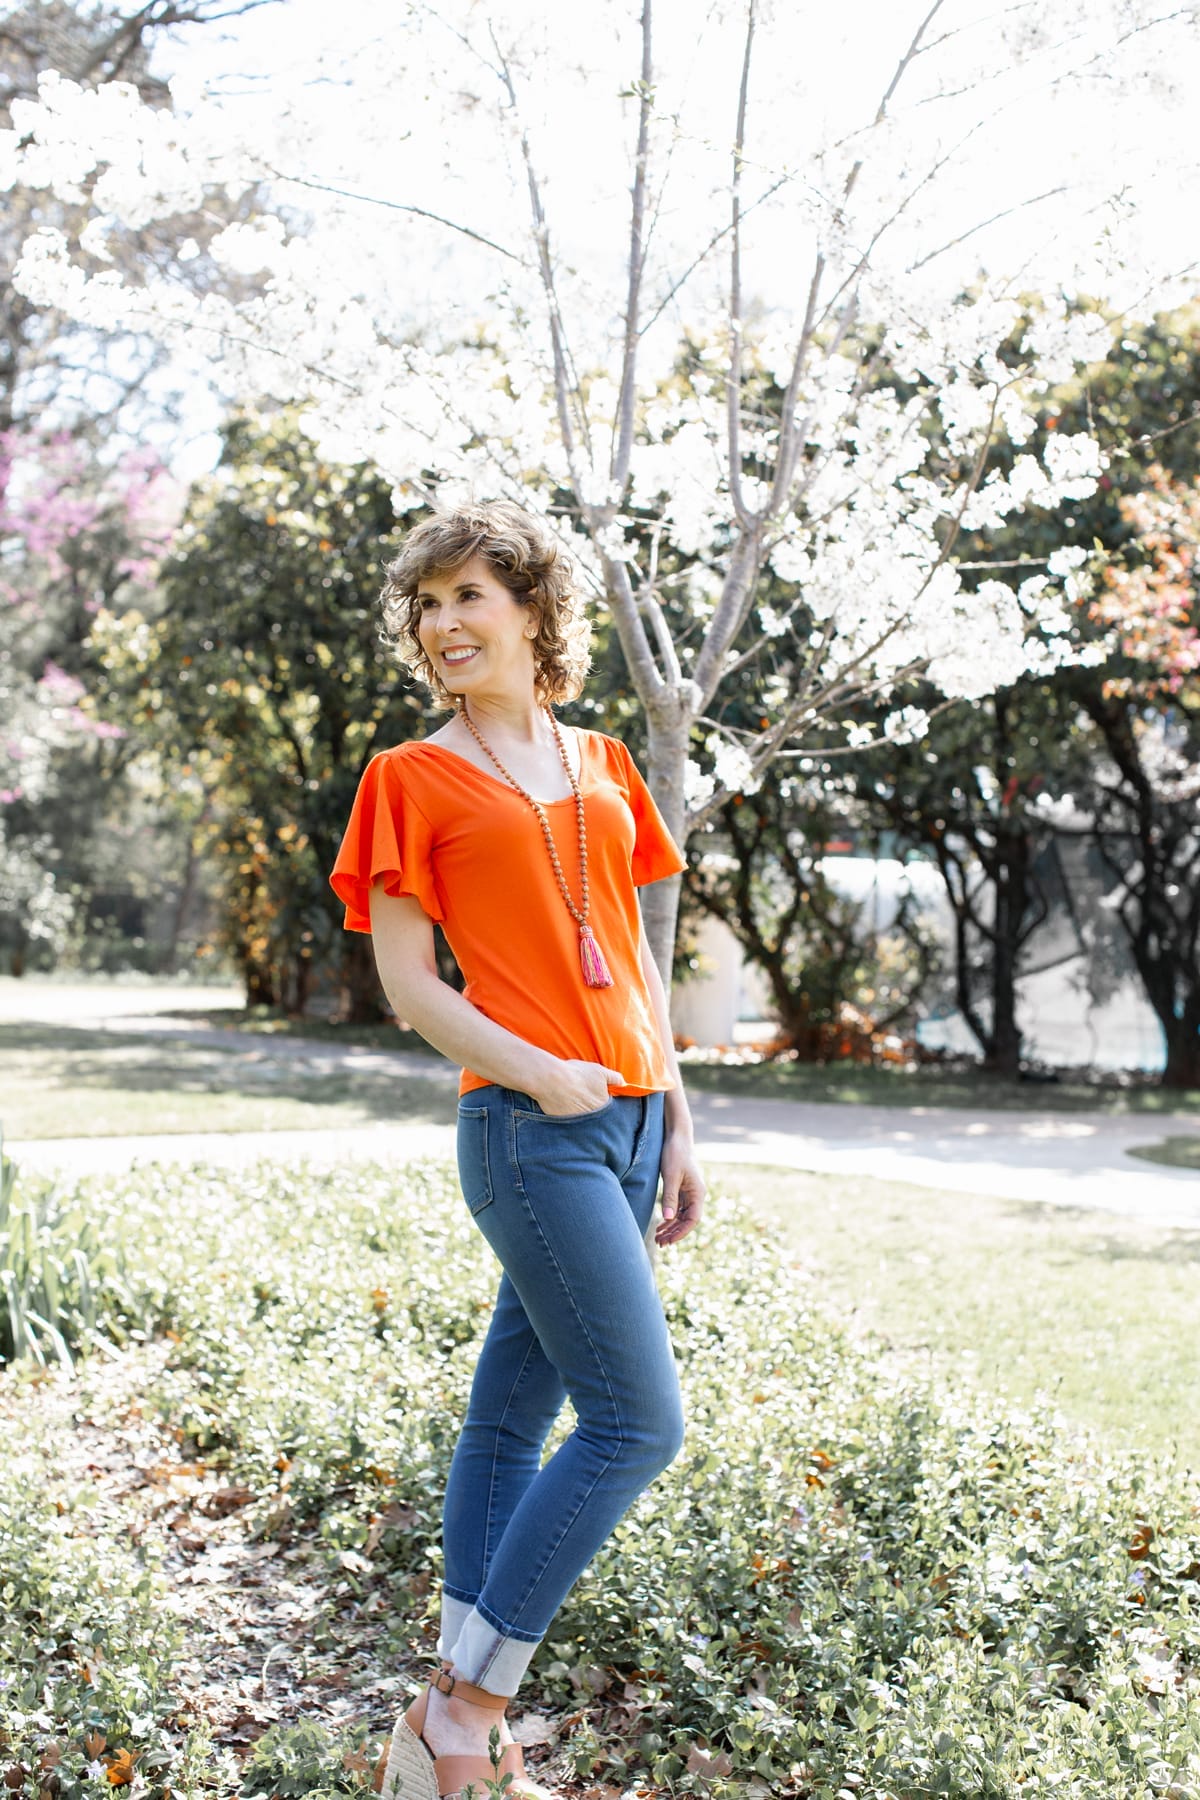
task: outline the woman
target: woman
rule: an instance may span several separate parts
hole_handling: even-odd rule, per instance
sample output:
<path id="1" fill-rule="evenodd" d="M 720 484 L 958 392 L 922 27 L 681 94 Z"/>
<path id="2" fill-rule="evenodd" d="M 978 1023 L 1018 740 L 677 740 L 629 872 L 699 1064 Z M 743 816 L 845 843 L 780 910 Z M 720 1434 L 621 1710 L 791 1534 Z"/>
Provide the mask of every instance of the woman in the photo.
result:
<path id="1" fill-rule="evenodd" d="M 660 1246 L 677 1244 L 697 1223 L 704 1195 L 661 982 L 642 929 L 635 887 L 676 874 L 684 863 L 625 747 L 599 733 L 561 728 L 551 707 L 579 693 L 587 667 L 587 633 L 563 554 L 529 514 L 500 501 L 431 517 L 410 533 L 383 589 L 388 634 L 454 717 L 427 739 L 380 753 L 367 765 L 332 877 L 350 928 L 372 932 L 380 979 L 395 1012 L 461 1067 L 458 1164 L 465 1199 L 504 1270 L 446 1487 L 439 1671 L 397 1724 L 376 1777 L 386 1800 L 433 1800 L 489 1778 L 488 1731 L 497 1725 L 514 1798 L 546 1794 L 526 1778 L 504 1711 L 563 1598 L 634 1499 L 679 1452 L 683 1428 L 677 1374 L 646 1243 L 661 1175 Z M 433 921 L 441 922 L 467 981 L 461 995 L 437 976 Z M 568 1395 L 578 1416 L 575 1429 L 542 1468 L 541 1446 Z"/>

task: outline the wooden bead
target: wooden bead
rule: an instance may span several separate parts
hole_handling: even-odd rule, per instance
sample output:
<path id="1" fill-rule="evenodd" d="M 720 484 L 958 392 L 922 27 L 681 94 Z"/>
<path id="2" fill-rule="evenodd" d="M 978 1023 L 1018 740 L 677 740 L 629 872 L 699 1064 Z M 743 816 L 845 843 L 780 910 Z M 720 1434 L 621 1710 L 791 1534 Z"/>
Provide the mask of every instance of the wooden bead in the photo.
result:
<path id="1" fill-rule="evenodd" d="M 581 930 L 587 925 L 590 902 L 587 863 L 586 824 L 583 797 L 570 763 L 558 722 L 553 712 L 549 712 L 550 722 L 575 803 L 577 819 L 580 862 L 582 911 L 576 907 L 561 867 L 548 818 L 543 807 L 516 779 L 495 754 L 471 719 L 464 700 L 459 707 L 460 716 L 477 742 L 505 779 L 529 804 L 538 818 L 546 843 L 552 868 L 562 896 L 572 916 Z"/>

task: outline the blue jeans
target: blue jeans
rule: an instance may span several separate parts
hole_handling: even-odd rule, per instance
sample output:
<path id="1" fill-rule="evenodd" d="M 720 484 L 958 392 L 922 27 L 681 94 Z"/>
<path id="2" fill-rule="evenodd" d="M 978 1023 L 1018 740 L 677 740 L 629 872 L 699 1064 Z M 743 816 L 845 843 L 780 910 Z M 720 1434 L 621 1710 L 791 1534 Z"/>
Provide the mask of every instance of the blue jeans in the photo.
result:
<path id="1" fill-rule="evenodd" d="M 530 1096 L 493 1085 L 467 1093 L 458 1107 L 458 1157 L 463 1196 L 504 1271 L 476 1371 L 466 1419 L 452 1460 L 445 1500 L 441 1654 L 452 1658 L 463 1677 L 496 1693 L 512 1694 L 566 1594 L 627 1508 L 680 1451 L 684 1425 L 675 1361 L 645 1239 L 657 1196 L 663 1125 L 663 1096 L 613 1097 L 596 1112 L 563 1118 L 546 1115 Z M 542 1467 L 543 1443 L 568 1395 L 576 1413 L 575 1429 Z"/>

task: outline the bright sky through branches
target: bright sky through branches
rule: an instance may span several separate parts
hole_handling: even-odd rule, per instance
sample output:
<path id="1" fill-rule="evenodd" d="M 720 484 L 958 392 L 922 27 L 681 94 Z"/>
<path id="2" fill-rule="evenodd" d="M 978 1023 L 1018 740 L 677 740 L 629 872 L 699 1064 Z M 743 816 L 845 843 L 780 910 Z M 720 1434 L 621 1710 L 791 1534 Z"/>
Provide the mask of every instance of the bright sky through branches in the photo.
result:
<path id="1" fill-rule="evenodd" d="M 1140 77 L 1124 96 L 1105 97 L 1111 73 L 1105 37 L 1089 34 L 1087 3 L 1066 10 L 1036 3 L 999 6 L 992 0 L 948 0 L 935 24 L 932 52 L 908 73 L 892 109 L 904 123 L 897 156 L 927 155 L 936 147 L 947 159 L 921 210 L 920 256 L 928 253 L 931 217 L 945 242 L 970 234 L 943 262 L 948 278 L 971 275 L 980 260 L 1039 286 L 1062 278 L 1064 254 L 1114 227 L 1143 243 L 1147 266 L 1183 266 L 1190 252 L 1178 222 L 1194 213 L 1198 166 L 1189 98 L 1200 89 L 1200 33 L 1193 41 L 1190 64 L 1180 62 L 1179 37 L 1145 31 Z M 504 209 L 498 190 L 509 179 L 505 146 L 478 139 L 467 113 L 450 133 L 435 128 L 448 95 L 422 95 L 412 73 L 437 37 L 432 7 L 379 6 L 378 0 L 281 0 L 240 18 L 226 34 L 194 33 L 176 60 L 189 88 L 207 83 L 238 129 L 253 137 L 280 108 L 295 109 L 294 157 L 278 171 L 402 205 L 416 203 L 486 234 Z M 759 59 L 751 84 L 747 158 L 766 180 L 785 171 L 803 183 L 807 158 L 832 140 L 848 143 L 870 125 L 895 66 L 928 8 L 928 0 L 847 0 L 840 6 L 763 8 L 772 51 Z M 527 0 L 486 0 L 444 12 L 515 25 L 528 48 L 553 46 L 565 74 L 586 67 L 590 80 L 521 92 L 545 148 L 549 199 L 569 202 L 551 215 L 558 247 L 583 267 L 602 245 L 620 247 L 628 198 L 621 161 L 598 150 L 612 130 L 615 97 L 637 75 L 637 3 L 574 10 L 568 27 L 561 9 Z M 687 179 L 710 148 L 712 179 L 727 173 L 736 92 L 729 60 L 742 7 L 659 0 L 656 29 L 663 106 L 678 114 L 690 156 L 686 175 L 670 198 L 674 223 L 683 226 L 690 203 L 703 208 L 709 190 Z M 1018 69 L 991 59 L 1001 16 L 1044 39 L 1051 54 Z M 375 249 L 389 235 L 386 211 L 345 202 L 342 225 Z M 405 239 L 431 261 L 444 253 L 445 234 L 431 221 L 422 239 Z M 767 207 L 759 250 L 788 261 Z M 465 46 L 460 57 L 465 89 L 478 83 L 479 71 Z M 1055 76 L 1086 74 L 1083 92 L 1065 92 Z M 1038 199 L 1066 178 L 1076 195 Z M 304 204 L 306 192 L 288 182 L 293 203 Z M 1113 187 L 1124 190 L 1117 208 L 1105 203 Z M 963 70 L 979 78 L 952 92 Z M 624 101 L 624 120 L 632 128 L 634 104 Z"/>
<path id="2" fill-rule="evenodd" d="M 179 107 L 222 114 L 270 184 L 274 204 L 306 219 L 310 249 L 403 333 L 434 317 L 488 320 L 525 244 L 512 207 L 525 185 L 512 138 L 492 126 L 496 79 L 479 65 L 480 24 L 494 20 L 507 42 L 516 41 L 521 104 L 541 166 L 553 248 L 568 281 L 595 307 L 596 343 L 618 329 L 636 101 L 627 93 L 638 70 L 638 4 L 605 0 L 571 14 L 531 0 L 485 0 L 477 6 L 380 6 L 376 0 L 277 0 L 214 30 L 188 34 L 171 55 Z M 944 0 L 926 53 L 909 70 L 893 102 L 895 174 L 907 177 L 938 162 L 937 178 L 912 195 L 883 252 L 897 271 L 918 264 L 930 307 L 987 268 L 1018 291 L 1083 289 L 1143 309 L 1148 274 L 1177 276 L 1177 298 L 1200 285 L 1186 270 L 1196 252 L 1179 223 L 1200 211 L 1200 169 L 1187 99 L 1200 89 L 1200 33 L 1181 58 L 1179 37 L 1153 27 L 1137 35 L 1134 80 L 1112 83 L 1111 46 L 1085 0 L 1069 13 L 1037 3 L 998 6 L 991 0 Z M 746 187 L 766 196 L 748 208 L 745 228 L 746 307 L 790 331 L 799 312 L 814 245 L 805 225 L 806 196 L 819 205 L 848 170 L 929 0 L 849 0 L 837 7 L 763 7 L 771 53 L 758 55 L 750 90 Z M 654 13 L 660 111 L 676 134 L 652 245 L 662 270 L 683 274 L 726 211 L 741 6 L 660 0 Z M 714 255 L 666 303 L 658 327 L 664 353 L 727 281 L 727 259 Z M 534 56 L 549 50 L 560 79 L 548 83 Z M 456 23 L 471 22 L 477 49 L 455 41 Z M 1011 53 L 1033 38 L 1042 54 L 1030 61 Z M 246 240 L 246 273 L 257 268 L 255 241 Z M 859 189 L 881 168 L 876 149 Z M 881 185 L 879 218 L 890 202 Z"/>

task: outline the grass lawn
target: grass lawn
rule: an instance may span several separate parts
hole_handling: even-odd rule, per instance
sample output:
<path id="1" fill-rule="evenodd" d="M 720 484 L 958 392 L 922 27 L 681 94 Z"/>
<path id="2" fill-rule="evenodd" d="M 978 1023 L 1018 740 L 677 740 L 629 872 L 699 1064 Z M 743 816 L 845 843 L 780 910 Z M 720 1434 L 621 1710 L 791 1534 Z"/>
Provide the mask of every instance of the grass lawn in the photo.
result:
<path id="1" fill-rule="evenodd" d="M 1053 1112 L 1094 1111 L 1112 1113 L 1200 1113 L 1200 1090 L 1171 1090 L 1154 1086 L 1151 1077 L 1086 1079 L 1066 1076 L 1056 1081 L 999 1079 L 976 1068 L 928 1064 L 913 1068 L 890 1065 L 707 1062 L 684 1059 L 685 1084 L 700 1090 L 757 1098 L 909 1107 L 913 1105 Z M 292 1020 L 267 1007 L 241 1010 L 189 1008 L 181 1004 L 175 1013 L 197 1024 L 215 1026 L 235 1035 L 312 1038 L 345 1047 L 396 1048 L 437 1057 L 414 1031 L 401 1031 L 393 1024 L 345 1026 L 314 1019 Z"/>
<path id="2" fill-rule="evenodd" d="M 229 1049 L 198 1045 L 176 1037 L 19 1023 L 0 1025 L 0 1124 L 9 1139 L 153 1134 L 349 1128 L 383 1122 L 453 1122 L 456 1088 L 447 1066 L 431 1061 L 428 1077 L 369 1068 L 349 1070 L 300 1059 L 280 1059 L 232 1034 Z"/>
<path id="3" fill-rule="evenodd" d="M 1115 1079 L 1104 1082 L 1065 1078 L 1055 1081 L 1001 1079 L 974 1068 L 941 1067 L 931 1064 L 909 1069 L 893 1065 L 867 1066 L 845 1063 L 822 1066 L 784 1062 L 734 1065 L 685 1062 L 684 1075 L 688 1087 L 751 1097 L 907 1107 L 931 1106 L 1004 1111 L 1139 1113 L 1200 1113 L 1200 1090 L 1174 1090 L 1143 1084 L 1122 1085 Z"/>
<path id="4" fill-rule="evenodd" d="M 1200 1136 L 1184 1135 L 1171 1135 L 1159 1142 L 1133 1148 L 1128 1153 L 1138 1158 L 1165 1166 L 1200 1171 Z"/>
<path id="5" fill-rule="evenodd" d="M 1068 1420 L 1096 1432 L 1108 1445 L 1178 1455 L 1192 1470 L 1200 1468 L 1200 1234 L 1151 1229 L 1131 1219 L 1094 1212 L 943 1192 L 863 1177 L 833 1177 L 779 1168 L 720 1170 L 720 1183 L 748 1197 L 759 1217 L 773 1220 L 814 1282 L 821 1301 L 875 1334 L 912 1364 L 961 1380 L 974 1391 L 1005 1395 L 1024 1407 L 1040 1392 L 1049 1395 Z"/>
<path id="6" fill-rule="evenodd" d="M 4 1122 L 11 1135 L 115 1134 L 148 1130 L 224 1130 L 346 1125 L 396 1116 L 394 1089 L 361 1071 L 344 1084 L 298 1067 L 295 1081 L 263 1073 L 275 1046 L 281 1053 L 291 1039 L 338 1049 L 399 1050 L 425 1058 L 440 1072 L 447 1065 L 416 1033 L 388 1024 L 345 1026 L 317 1018 L 291 1019 L 277 1009 L 218 1003 L 223 990 L 160 982 L 17 982 L 0 978 L 0 1092 L 13 1096 Z M 1200 1090 L 1162 1090 L 1147 1076 L 1089 1078 L 1068 1072 L 1058 1081 L 997 1079 L 972 1066 L 931 1064 L 918 1067 L 704 1062 L 685 1059 L 685 1081 L 695 1090 L 794 1101 L 1059 1113 L 1200 1114 Z M 137 1012 L 164 1013 L 219 1035 L 230 1046 L 230 1080 L 214 1080 L 176 1034 L 161 1033 L 159 1051 L 151 1033 L 121 1031 L 115 1020 Z M 94 1052 L 107 1044 L 126 1062 L 124 1081 L 96 1071 Z M 88 1021 L 107 1014 L 113 1025 L 103 1033 L 88 1029 Z M 264 1065 L 256 1072 L 245 1047 L 258 1044 Z M 59 1114 L 105 1122 L 56 1124 Z M 40 1060 L 46 1051 L 64 1053 L 59 1062 Z M 98 1089 L 108 1089 L 98 1110 Z M 40 1059 L 26 1063 L 27 1048 Z"/>

